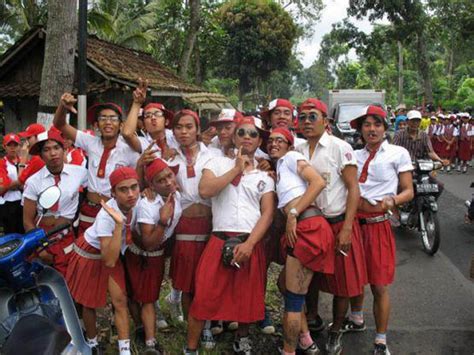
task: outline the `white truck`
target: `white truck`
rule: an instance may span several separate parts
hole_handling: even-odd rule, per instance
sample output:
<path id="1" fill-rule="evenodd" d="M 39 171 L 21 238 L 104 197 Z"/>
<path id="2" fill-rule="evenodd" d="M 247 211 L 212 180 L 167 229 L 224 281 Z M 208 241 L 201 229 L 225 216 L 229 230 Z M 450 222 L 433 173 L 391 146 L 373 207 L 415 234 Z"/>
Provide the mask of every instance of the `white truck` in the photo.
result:
<path id="1" fill-rule="evenodd" d="M 345 140 L 350 144 L 355 146 L 359 138 L 354 130 L 350 126 L 350 121 L 364 113 L 367 105 L 374 104 L 384 107 L 385 99 L 385 90 L 347 89 L 349 90 L 328 90 L 323 100 L 328 104 L 328 115 L 331 120 L 332 126 L 333 134 Z"/>

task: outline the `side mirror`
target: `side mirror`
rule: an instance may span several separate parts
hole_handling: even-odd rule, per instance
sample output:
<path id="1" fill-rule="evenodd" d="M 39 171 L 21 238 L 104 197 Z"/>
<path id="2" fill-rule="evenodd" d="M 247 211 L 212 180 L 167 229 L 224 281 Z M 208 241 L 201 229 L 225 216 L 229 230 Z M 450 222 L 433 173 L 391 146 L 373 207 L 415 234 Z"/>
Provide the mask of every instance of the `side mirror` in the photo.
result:
<path id="1" fill-rule="evenodd" d="M 59 200 L 61 195 L 61 191 L 59 187 L 55 185 L 49 187 L 44 190 L 39 194 L 38 203 L 42 208 L 46 210 L 49 209 L 55 205 Z"/>

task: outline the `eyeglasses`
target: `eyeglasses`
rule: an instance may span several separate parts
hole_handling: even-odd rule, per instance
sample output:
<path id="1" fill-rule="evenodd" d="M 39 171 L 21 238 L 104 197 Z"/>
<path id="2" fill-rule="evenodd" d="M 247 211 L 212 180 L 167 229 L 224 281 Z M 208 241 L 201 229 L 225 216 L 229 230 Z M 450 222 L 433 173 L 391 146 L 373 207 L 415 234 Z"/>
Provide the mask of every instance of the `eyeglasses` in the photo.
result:
<path id="1" fill-rule="evenodd" d="M 316 114 L 318 113 L 311 113 L 307 114 L 303 113 L 299 115 L 298 120 L 299 122 L 303 123 L 307 120 L 309 119 L 310 122 L 313 123 L 320 117 Z"/>
<path id="2" fill-rule="evenodd" d="M 267 140 L 267 144 L 270 145 L 274 143 L 279 144 L 279 145 L 284 143 L 288 144 L 290 143 L 286 140 L 282 138 L 278 137 L 274 138 L 270 138 Z"/>
<path id="3" fill-rule="evenodd" d="M 256 138 L 259 137 L 259 133 L 257 130 L 253 129 L 249 129 L 239 128 L 237 131 L 237 135 L 242 138 L 243 137 L 247 134 L 248 136 L 252 138 Z"/>
<path id="4" fill-rule="evenodd" d="M 105 122 L 109 121 L 113 123 L 119 122 L 120 119 L 118 115 L 112 115 L 108 116 L 104 115 L 102 115 L 97 118 L 98 122 Z"/>
<path id="5" fill-rule="evenodd" d="M 150 119 L 154 117 L 157 118 L 163 117 L 164 115 L 165 114 L 161 111 L 156 111 L 152 112 L 148 112 L 144 114 L 144 118 L 146 119 Z"/>

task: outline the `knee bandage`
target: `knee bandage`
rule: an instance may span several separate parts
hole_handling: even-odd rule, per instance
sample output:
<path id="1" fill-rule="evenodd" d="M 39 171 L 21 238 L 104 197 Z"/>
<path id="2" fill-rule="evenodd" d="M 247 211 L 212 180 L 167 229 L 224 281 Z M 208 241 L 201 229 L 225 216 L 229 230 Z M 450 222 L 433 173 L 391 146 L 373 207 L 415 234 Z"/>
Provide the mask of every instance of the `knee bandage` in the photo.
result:
<path id="1" fill-rule="evenodd" d="M 287 290 L 285 294 L 285 311 L 288 312 L 302 312 L 305 301 L 305 295 L 303 294 L 299 294 L 291 293 L 293 292 Z"/>

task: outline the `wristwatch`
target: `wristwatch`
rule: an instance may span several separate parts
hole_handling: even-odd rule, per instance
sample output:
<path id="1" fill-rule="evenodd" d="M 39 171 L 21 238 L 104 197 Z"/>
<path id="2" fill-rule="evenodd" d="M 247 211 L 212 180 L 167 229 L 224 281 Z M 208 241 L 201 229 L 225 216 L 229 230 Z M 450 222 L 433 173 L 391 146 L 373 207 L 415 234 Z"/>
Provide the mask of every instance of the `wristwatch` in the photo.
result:
<path id="1" fill-rule="evenodd" d="M 296 208 L 292 208 L 289 210 L 289 214 L 295 216 L 293 217 L 298 217 L 299 215 L 298 210 L 297 212 Z"/>

